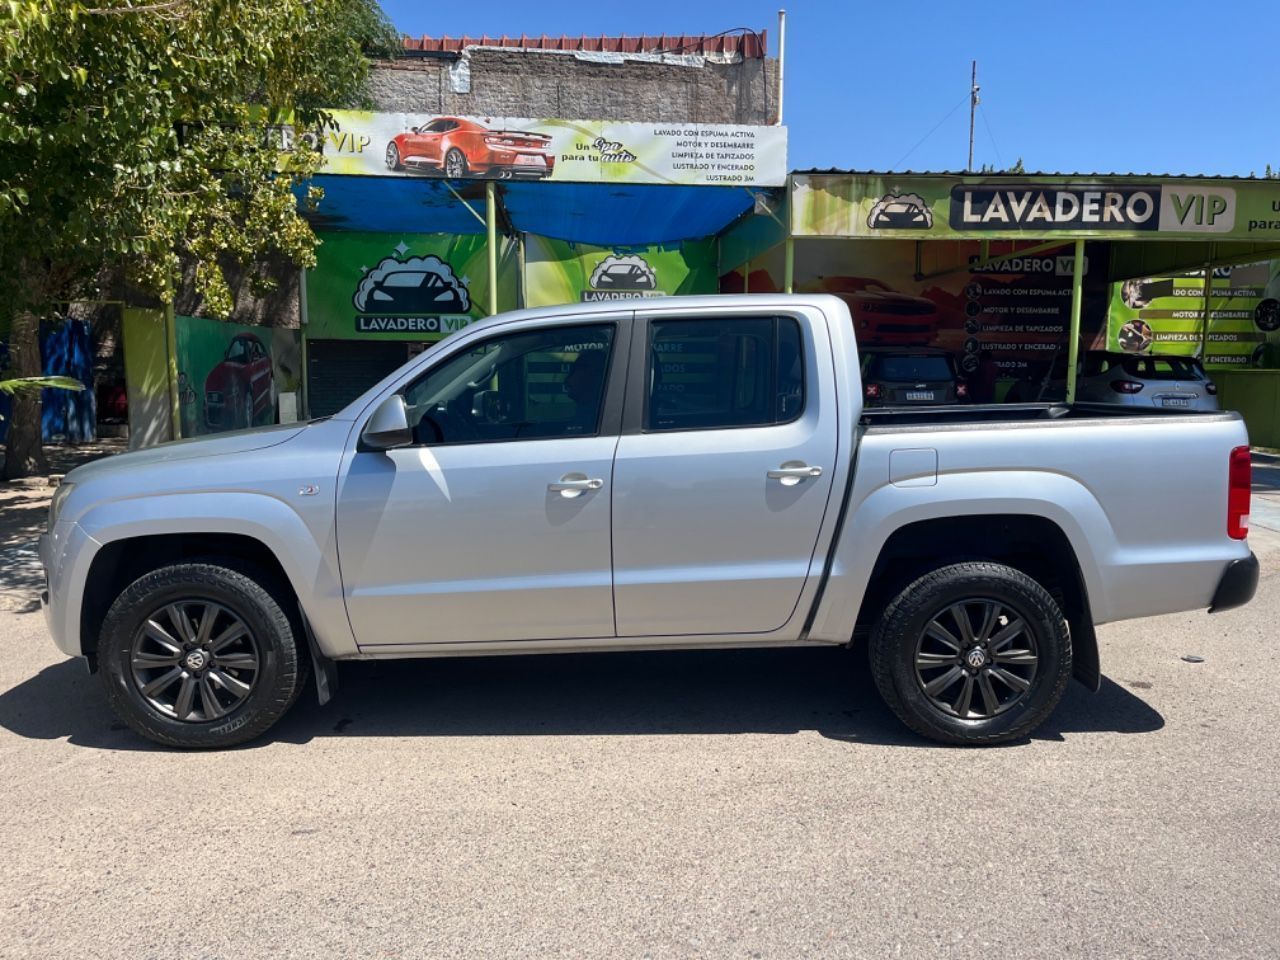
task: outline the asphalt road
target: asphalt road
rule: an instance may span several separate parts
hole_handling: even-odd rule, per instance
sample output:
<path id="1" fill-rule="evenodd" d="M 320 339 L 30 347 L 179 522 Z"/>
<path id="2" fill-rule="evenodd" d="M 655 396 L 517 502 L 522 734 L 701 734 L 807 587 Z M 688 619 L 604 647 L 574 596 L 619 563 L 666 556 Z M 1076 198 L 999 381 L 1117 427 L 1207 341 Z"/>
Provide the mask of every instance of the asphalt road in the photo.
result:
<path id="1" fill-rule="evenodd" d="M 978 750 L 936 748 L 905 732 L 878 701 L 859 657 L 842 651 L 670 653 L 344 665 L 337 700 L 321 709 L 309 695 L 262 743 L 226 753 L 194 754 L 154 749 L 112 720 L 94 679 L 55 653 L 39 613 L 20 603 L 0 611 L 0 958 L 780 957 L 1273 958 L 1280 953 L 1280 667 L 1280 553 L 1263 530 L 1264 582 L 1252 606 L 1222 615 L 1188 614 L 1102 628 L 1103 691 L 1092 696 L 1075 685 L 1048 724 L 1028 743 Z"/>

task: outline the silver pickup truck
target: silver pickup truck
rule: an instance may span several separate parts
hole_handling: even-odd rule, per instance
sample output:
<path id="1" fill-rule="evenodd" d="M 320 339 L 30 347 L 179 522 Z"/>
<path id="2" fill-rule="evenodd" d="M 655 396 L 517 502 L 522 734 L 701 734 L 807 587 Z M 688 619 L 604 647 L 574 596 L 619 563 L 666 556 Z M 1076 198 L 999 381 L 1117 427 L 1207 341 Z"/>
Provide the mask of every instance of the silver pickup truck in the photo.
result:
<path id="1" fill-rule="evenodd" d="M 847 307 L 831 296 L 751 295 L 577 305 L 496 316 L 448 337 L 327 419 L 166 445 L 81 466 L 56 491 L 42 548 L 47 619 L 57 647 L 99 672 L 111 707 L 139 734 L 174 747 L 224 747 L 260 735 L 282 716 L 314 674 L 321 702 L 331 696 L 339 660 L 594 651 L 858 644 L 888 705 L 913 731 L 946 743 L 985 744 L 1025 737 L 1054 709 L 1072 675 L 1096 690 L 1100 680 L 1095 624 L 1199 608 L 1219 611 L 1250 600 L 1259 567 L 1247 545 L 1250 467 L 1245 426 L 1235 413 L 1176 414 L 1068 406 L 943 407 L 864 411 L 857 348 Z"/>

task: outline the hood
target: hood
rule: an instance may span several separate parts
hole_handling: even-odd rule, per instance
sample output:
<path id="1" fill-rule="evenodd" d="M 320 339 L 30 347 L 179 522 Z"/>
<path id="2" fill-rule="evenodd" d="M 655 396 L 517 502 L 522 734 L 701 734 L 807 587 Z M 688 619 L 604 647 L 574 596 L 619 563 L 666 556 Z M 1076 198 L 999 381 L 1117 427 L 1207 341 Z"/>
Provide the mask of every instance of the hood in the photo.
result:
<path id="1" fill-rule="evenodd" d="M 306 423 L 291 423 L 224 433 L 213 436 L 166 443 L 150 448 L 100 459 L 74 469 L 66 475 L 66 482 L 79 483 L 113 472 L 175 461 L 244 453 L 274 446 L 287 442 L 306 429 Z"/>

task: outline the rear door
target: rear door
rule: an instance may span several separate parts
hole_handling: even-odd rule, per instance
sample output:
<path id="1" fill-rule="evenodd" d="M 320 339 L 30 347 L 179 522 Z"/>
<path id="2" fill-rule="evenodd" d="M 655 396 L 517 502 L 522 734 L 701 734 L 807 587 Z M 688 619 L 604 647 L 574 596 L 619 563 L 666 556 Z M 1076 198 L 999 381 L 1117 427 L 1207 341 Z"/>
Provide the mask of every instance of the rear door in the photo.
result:
<path id="1" fill-rule="evenodd" d="M 831 349 L 824 320 L 818 312 L 685 314 L 669 310 L 637 315 L 623 431 L 614 465 L 613 544 L 615 610 L 619 637 L 764 633 L 782 629 L 792 617 L 809 572 L 824 514 L 828 507 L 837 452 L 838 426 Z"/>

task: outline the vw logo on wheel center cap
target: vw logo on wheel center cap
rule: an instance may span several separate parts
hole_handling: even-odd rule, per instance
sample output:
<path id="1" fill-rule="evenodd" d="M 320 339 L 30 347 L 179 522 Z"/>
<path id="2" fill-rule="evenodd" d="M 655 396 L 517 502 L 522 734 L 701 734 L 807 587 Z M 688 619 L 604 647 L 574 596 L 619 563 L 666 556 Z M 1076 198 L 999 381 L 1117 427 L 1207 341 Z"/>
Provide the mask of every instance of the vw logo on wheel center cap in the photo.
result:
<path id="1" fill-rule="evenodd" d="M 986 665 L 987 659 L 985 652 L 981 648 L 975 647 L 970 650 L 966 656 L 966 661 L 969 667 L 973 669 L 978 669 Z"/>
<path id="2" fill-rule="evenodd" d="M 207 658 L 203 650 L 193 650 L 186 655 L 184 663 L 188 670 L 197 671 L 203 668 L 206 664 Z"/>

